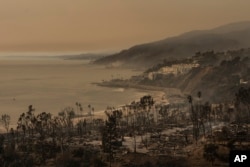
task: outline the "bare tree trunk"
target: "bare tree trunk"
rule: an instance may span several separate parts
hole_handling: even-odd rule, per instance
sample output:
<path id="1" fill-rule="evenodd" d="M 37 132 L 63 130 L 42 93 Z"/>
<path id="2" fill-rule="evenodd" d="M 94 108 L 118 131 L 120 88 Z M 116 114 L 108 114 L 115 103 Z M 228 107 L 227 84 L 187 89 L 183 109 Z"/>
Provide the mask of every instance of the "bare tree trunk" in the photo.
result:
<path id="1" fill-rule="evenodd" d="M 134 133 L 134 153 L 136 153 L 136 135 Z"/>
<path id="2" fill-rule="evenodd" d="M 60 143 L 61 153 L 65 152 L 63 150 L 63 138 L 61 136 Z"/>

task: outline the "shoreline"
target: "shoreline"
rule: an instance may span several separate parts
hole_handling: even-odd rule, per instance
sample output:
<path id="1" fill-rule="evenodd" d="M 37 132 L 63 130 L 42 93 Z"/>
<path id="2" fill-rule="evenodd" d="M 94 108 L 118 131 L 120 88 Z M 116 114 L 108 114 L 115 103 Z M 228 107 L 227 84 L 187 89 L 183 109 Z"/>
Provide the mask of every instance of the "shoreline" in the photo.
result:
<path id="1" fill-rule="evenodd" d="M 183 103 L 181 104 L 186 103 L 186 97 L 185 95 L 180 89 L 176 88 L 169 88 L 157 86 L 145 85 L 140 84 L 132 83 L 125 81 L 120 80 L 118 81 L 107 81 L 96 83 L 91 83 L 99 86 L 104 87 L 115 88 L 134 89 L 146 91 L 157 92 L 162 93 L 162 96 L 157 98 L 153 97 L 156 102 L 159 101 L 158 103 L 168 103 L 170 104 Z"/>
<path id="2" fill-rule="evenodd" d="M 142 85 L 135 84 L 131 83 L 119 84 L 110 83 L 106 82 L 107 83 L 91 83 L 99 86 L 104 87 L 115 88 L 134 89 L 136 89 L 144 92 L 144 93 L 152 96 L 155 102 L 155 104 L 166 104 L 171 103 L 173 102 L 172 98 L 181 97 L 181 93 L 178 89 L 174 88 L 166 88 L 154 86 Z M 105 118 L 106 116 L 104 111 L 106 110 L 104 107 L 103 109 L 96 111 L 92 117 L 94 119 L 101 119 L 105 120 Z M 76 117 L 72 119 L 73 123 L 75 124 L 80 120 L 86 119 L 91 119 L 91 117 L 90 115 L 86 115 L 80 116 L 77 115 Z M 2 134 L 6 133 L 6 131 L 4 127 L 0 126 L 0 134 Z M 10 128 L 13 128 L 15 131 L 17 126 L 17 125 L 15 122 L 14 124 L 10 124 Z M 121 106 L 126 105 L 126 103 L 122 103 L 117 105 L 116 104 L 115 108 L 119 108 Z M 130 103 L 133 101 L 139 101 L 140 99 L 140 97 L 137 98 L 129 102 Z"/>
<path id="3" fill-rule="evenodd" d="M 148 91 L 152 91 L 155 93 L 151 94 L 153 98 L 156 103 L 167 103 L 169 102 L 168 99 L 163 99 L 161 98 L 167 94 L 163 91 L 156 90 L 152 90 L 146 89 L 148 90 L 143 89 L 143 90 Z M 106 109 L 102 109 L 104 110 L 95 111 L 94 115 L 92 115 L 92 120 L 93 119 L 103 119 L 105 122 L 106 117 L 105 112 Z M 86 119 L 91 119 L 91 116 L 86 114 L 84 115 L 76 115 L 76 117 L 72 118 L 72 121 L 74 125 L 76 125 L 78 121 Z M 5 134 L 6 132 L 5 128 L 2 126 L 0 126 L 0 134 Z M 17 124 L 10 124 L 10 128 L 14 128 L 12 129 L 16 130 Z M 121 106 L 126 105 L 124 102 L 123 104 L 122 104 L 115 106 L 113 106 L 117 109 Z M 134 99 L 134 101 L 138 101 L 140 99 Z M 136 89 L 134 88 L 130 87 L 132 88 L 130 89 Z"/>
<path id="4" fill-rule="evenodd" d="M 134 89 L 142 90 L 147 91 L 157 91 L 162 92 L 166 95 L 164 96 L 169 99 L 173 97 L 177 97 L 184 98 L 184 94 L 182 93 L 180 89 L 176 88 L 169 88 L 156 86 L 146 85 L 132 83 L 124 82 L 115 82 L 115 83 L 111 81 L 111 82 L 93 83 L 91 84 L 94 84 L 98 86 L 104 87 L 117 88 Z"/>
<path id="5" fill-rule="evenodd" d="M 107 82 L 104 82 L 100 83 L 91 83 L 98 86 L 106 87 L 117 88 L 131 88 L 143 90 L 156 91 L 164 91 L 165 88 L 166 90 L 166 88 L 154 86 L 145 85 L 141 85 L 129 83 L 113 83 Z M 170 89 L 172 89 L 171 87 Z"/>

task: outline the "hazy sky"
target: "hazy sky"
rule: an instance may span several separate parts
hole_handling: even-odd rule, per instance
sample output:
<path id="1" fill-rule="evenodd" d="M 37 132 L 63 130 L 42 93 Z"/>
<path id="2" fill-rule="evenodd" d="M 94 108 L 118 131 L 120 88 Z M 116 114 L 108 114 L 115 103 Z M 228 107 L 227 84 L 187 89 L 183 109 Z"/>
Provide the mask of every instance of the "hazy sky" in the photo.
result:
<path id="1" fill-rule="evenodd" d="M 21 51 L 92 51 L 106 51 L 123 49 L 136 44 L 153 41 L 161 39 L 195 29 L 207 29 L 232 22 L 250 20 L 250 0 L 0 0 L 0 52 L 10 51 L 14 52 Z"/>

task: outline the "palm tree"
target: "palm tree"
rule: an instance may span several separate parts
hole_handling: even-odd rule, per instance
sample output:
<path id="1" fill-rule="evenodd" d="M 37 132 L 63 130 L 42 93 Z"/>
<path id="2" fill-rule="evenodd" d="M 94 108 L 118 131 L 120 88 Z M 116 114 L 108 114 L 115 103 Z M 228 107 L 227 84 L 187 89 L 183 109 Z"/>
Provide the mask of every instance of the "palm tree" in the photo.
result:
<path id="1" fill-rule="evenodd" d="M 83 110 L 82 106 L 80 102 L 77 102 L 75 103 L 76 107 L 76 114 L 78 114 L 78 118 L 80 116 L 82 116 L 82 112 Z"/>
<path id="2" fill-rule="evenodd" d="M 78 113 L 78 111 L 79 103 L 77 102 L 75 103 L 76 107 L 76 113 Z"/>
<path id="3" fill-rule="evenodd" d="M 88 107 L 89 109 L 89 113 L 87 114 L 91 115 L 91 105 L 89 103 Z"/>
<path id="4" fill-rule="evenodd" d="M 81 115 L 82 116 L 83 109 L 81 104 L 80 103 L 79 107 Z"/>

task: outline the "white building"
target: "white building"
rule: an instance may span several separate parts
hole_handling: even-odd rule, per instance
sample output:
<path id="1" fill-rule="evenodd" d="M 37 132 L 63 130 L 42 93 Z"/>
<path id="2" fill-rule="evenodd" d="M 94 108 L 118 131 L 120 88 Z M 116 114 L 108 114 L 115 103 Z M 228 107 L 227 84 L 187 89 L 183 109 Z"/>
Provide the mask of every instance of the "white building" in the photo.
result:
<path id="1" fill-rule="evenodd" d="M 195 63 L 197 64 L 175 64 L 171 66 L 166 66 L 161 68 L 157 71 L 156 72 L 152 72 L 148 73 L 148 79 L 153 80 L 154 80 L 155 76 L 158 75 L 164 75 L 173 74 L 175 75 L 184 74 L 188 72 L 193 68 L 199 67 L 199 64 Z"/>

